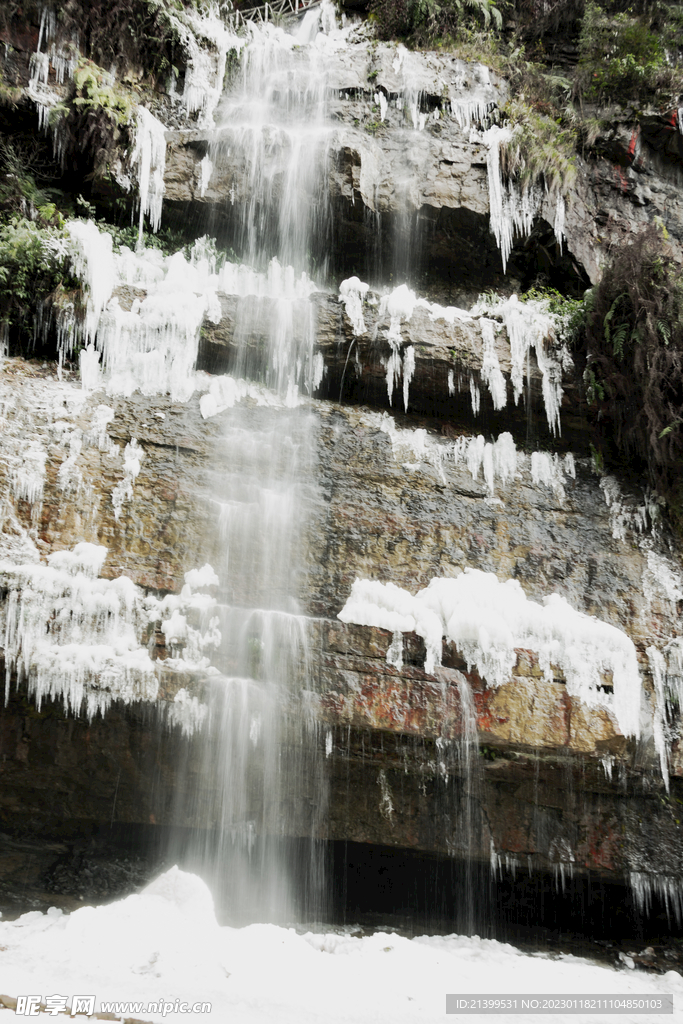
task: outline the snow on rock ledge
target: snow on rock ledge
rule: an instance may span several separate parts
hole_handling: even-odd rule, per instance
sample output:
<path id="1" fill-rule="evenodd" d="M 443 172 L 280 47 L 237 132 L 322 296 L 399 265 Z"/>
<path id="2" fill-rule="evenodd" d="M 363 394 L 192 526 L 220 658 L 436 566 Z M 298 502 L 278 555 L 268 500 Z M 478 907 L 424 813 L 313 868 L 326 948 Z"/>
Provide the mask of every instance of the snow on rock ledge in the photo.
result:
<path id="1" fill-rule="evenodd" d="M 453 579 L 436 578 L 415 596 L 393 584 L 357 579 L 338 618 L 343 622 L 377 627 L 396 632 L 415 632 L 424 638 L 426 649 L 425 670 L 431 674 L 440 663 L 443 636 L 454 643 L 465 659 L 491 687 L 497 687 L 510 680 L 519 648 L 536 652 L 546 681 L 553 680 L 553 665 L 565 674 L 567 691 L 588 707 L 604 707 L 613 715 L 623 736 L 640 736 L 641 682 L 635 646 L 626 634 L 614 626 L 575 610 L 558 594 L 547 595 L 542 605 L 528 599 L 517 580 L 498 581 L 496 575 L 469 568 Z M 613 693 L 605 692 L 603 673 L 612 673 Z"/>

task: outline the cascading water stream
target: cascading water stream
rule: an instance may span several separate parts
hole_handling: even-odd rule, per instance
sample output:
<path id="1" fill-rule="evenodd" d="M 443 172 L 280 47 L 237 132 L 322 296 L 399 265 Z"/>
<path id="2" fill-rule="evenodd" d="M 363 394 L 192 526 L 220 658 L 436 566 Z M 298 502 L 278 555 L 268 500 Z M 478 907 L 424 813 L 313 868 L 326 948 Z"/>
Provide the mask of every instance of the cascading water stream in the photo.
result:
<path id="1" fill-rule="evenodd" d="M 231 196 L 235 243 L 244 261 L 261 268 L 274 256 L 283 264 L 309 271 L 315 269 L 318 279 L 326 278 L 325 240 L 329 226 L 328 191 L 324 183 L 328 147 L 335 125 L 326 118 L 327 96 L 325 49 L 334 43 L 334 14 L 330 5 L 307 13 L 291 33 L 270 24 L 249 26 L 251 37 L 242 55 L 241 68 L 233 89 L 225 95 L 219 109 L 219 129 L 208 156 L 216 167 L 229 160 L 241 168 L 241 181 L 236 181 Z"/>
<path id="2" fill-rule="evenodd" d="M 276 407 L 254 409 L 239 403 L 226 414 L 220 462 L 223 470 L 210 481 L 212 498 L 219 506 L 219 532 L 209 556 L 220 580 L 218 613 L 222 643 L 215 662 L 222 674 L 212 684 L 208 728 L 189 754 L 178 818 L 198 827 L 180 839 L 184 858 L 209 879 L 218 904 L 232 921 L 314 919 L 323 913 L 323 870 L 319 842 L 326 810 L 326 790 L 317 723 L 307 707 L 310 684 L 309 630 L 298 601 L 306 495 L 313 485 L 313 418 L 298 402 L 299 391 L 312 393 L 321 373 L 314 355 L 314 324 L 309 294 L 316 289 L 307 277 L 313 240 L 318 243 L 327 215 L 322 184 L 326 155 L 324 37 L 315 45 L 320 23 L 330 19 L 326 9 L 308 13 L 291 34 L 270 25 L 252 27 L 235 87 L 224 96 L 218 117 L 221 123 L 208 158 L 216 165 L 226 153 L 238 152 L 248 185 L 248 200 L 232 207 L 239 257 L 257 271 L 225 265 L 225 290 L 236 297 L 232 374 L 263 382 L 280 396 Z M 215 783 L 201 805 L 191 780 L 193 772 Z"/>

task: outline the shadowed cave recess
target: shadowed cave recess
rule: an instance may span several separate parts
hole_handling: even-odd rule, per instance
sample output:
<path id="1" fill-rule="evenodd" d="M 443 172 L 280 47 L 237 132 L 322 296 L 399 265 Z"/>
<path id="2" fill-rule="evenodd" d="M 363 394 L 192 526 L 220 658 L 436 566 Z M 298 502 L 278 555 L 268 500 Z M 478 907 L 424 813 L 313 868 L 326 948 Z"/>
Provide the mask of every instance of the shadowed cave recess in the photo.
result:
<path id="1" fill-rule="evenodd" d="M 81 204 L 51 226 L 50 258 L 69 268 L 69 282 L 36 309 L 32 353 L 8 327 L 0 370 L 1 466 L 0 632 L 6 690 L 0 718 L 0 908 L 4 914 L 102 902 L 137 890 L 163 867 L 177 863 L 207 880 L 223 923 L 269 922 L 473 934 L 619 963 L 624 954 L 659 972 L 679 965 L 683 884 L 681 723 L 683 582 L 678 544 L 658 497 L 634 471 L 606 472 L 589 426 L 584 369 L 543 287 L 577 299 L 601 276 L 599 166 L 582 160 L 572 189 L 508 180 L 500 167 L 508 84 L 483 65 L 374 40 L 368 23 L 324 3 L 278 23 L 197 11 L 183 29 L 184 68 L 154 90 L 120 66 L 106 89 L 129 88 L 128 134 L 111 145 L 105 177 L 69 149 L 73 128 L 60 112 L 83 68 L 80 40 L 45 6 L 8 29 L 4 76 L 18 92 L 14 108 L 1 110 L 4 137 L 34 140 L 45 168 Z M 610 223 L 627 229 L 630 196 L 616 188 Z"/>

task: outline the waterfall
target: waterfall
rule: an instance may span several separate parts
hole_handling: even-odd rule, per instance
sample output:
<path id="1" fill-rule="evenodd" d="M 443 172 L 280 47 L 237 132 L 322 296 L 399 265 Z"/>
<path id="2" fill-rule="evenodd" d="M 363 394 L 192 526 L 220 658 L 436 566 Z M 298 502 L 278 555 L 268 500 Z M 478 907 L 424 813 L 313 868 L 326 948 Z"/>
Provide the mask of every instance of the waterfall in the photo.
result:
<path id="1" fill-rule="evenodd" d="M 313 920 L 324 912 L 324 875 L 321 844 L 326 812 L 324 757 L 311 695 L 310 620 L 303 615 L 298 599 L 304 562 L 303 539 L 307 500 L 314 487 L 313 416 L 297 398 L 319 384 L 320 364 L 314 357 L 315 325 L 309 295 L 316 287 L 305 272 L 316 268 L 318 280 L 324 280 L 325 266 L 313 268 L 310 256 L 326 218 L 323 182 L 329 126 L 325 120 L 324 33 L 318 34 L 321 10 L 309 12 L 290 34 L 270 24 L 249 27 L 250 37 L 241 56 L 241 71 L 219 105 L 216 137 L 208 158 L 218 168 L 225 154 L 238 152 L 247 194 L 231 208 L 241 265 L 227 264 L 222 273 L 221 290 L 236 297 L 231 373 L 237 378 L 263 382 L 281 399 L 265 409 L 239 403 L 226 411 L 219 443 L 221 471 L 208 480 L 209 501 L 218 506 L 219 530 L 207 554 L 218 576 L 218 611 L 221 645 L 213 662 L 221 673 L 212 679 L 207 728 L 191 742 L 175 818 L 192 826 L 175 837 L 182 857 L 209 880 L 217 903 L 232 922 Z M 217 392 L 202 399 L 204 416 L 212 415 L 223 405 Z M 194 774 L 210 795 L 201 806 L 191 781 Z"/>
<path id="2" fill-rule="evenodd" d="M 209 880 L 215 899 L 231 921 L 275 920 L 290 921 L 322 913 L 322 870 L 316 838 L 303 841 L 300 836 L 318 836 L 325 816 L 326 800 L 318 728 L 309 706 L 311 662 L 308 620 L 300 613 L 297 592 L 302 561 L 301 532 L 306 494 L 312 479 L 311 418 L 303 409 L 251 409 L 240 404 L 227 412 L 222 438 L 222 472 L 209 478 L 210 501 L 218 505 L 219 532 L 211 543 L 210 556 L 220 581 L 218 611 L 221 645 L 213 661 L 222 674 L 212 678 L 207 727 L 192 739 L 175 817 L 197 828 L 192 834 L 177 837 L 183 859 Z M 194 775 L 205 797 L 206 804 L 199 806 L 191 783 Z"/>
<path id="3" fill-rule="evenodd" d="M 337 28 L 330 0 L 281 24 L 244 21 L 237 37 L 213 7 L 184 21 L 185 82 L 139 108 L 115 180 L 138 193 L 129 203 L 138 244 L 109 224 L 73 218 L 44 247 L 81 282 L 80 296 L 36 317 L 45 337 L 56 328 L 59 383 L 33 377 L 0 402 L 7 458 L 8 530 L 0 539 L 0 634 L 5 636 L 5 701 L 23 684 L 38 708 L 54 699 L 91 722 L 118 702 L 159 709 L 159 780 L 137 824 L 165 837 L 168 857 L 208 881 L 222 921 L 295 923 L 339 920 L 338 861 L 350 844 L 389 851 L 395 867 L 407 853 L 432 854 L 450 871 L 451 914 L 434 885 L 433 905 L 464 931 L 489 927 L 494 910 L 489 883 L 527 863 L 529 874 L 553 870 L 556 889 L 603 859 L 598 841 L 582 854 L 573 795 L 590 792 L 581 815 L 592 814 L 614 765 L 626 776 L 626 753 L 655 751 L 665 789 L 675 792 L 680 766 L 676 735 L 683 680 L 680 637 L 671 631 L 683 584 L 656 531 L 657 495 L 630 502 L 612 477 L 590 482 L 569 352 L 548 298 L 525 299 L 527 256 L 490 276 L 486 216 L 504 268 L 515 245 L 549 209 L 560 249 L 566 214 L 563 197 L 503 180 L 500 150 L 515 128 L 484 125 L 503 93 L 483 67 L 368 40 L 370 28 Z M 625 852 L 606 851 L 607 872 L 627 871 L 637 907 L 659 902 L 680 917 L 680 871 L 649 865 L 629 829 Z M 57 21 L 45 11 L 28 87 L 42 124 L 75 65 L 57 44 Z M 208 234 L 170 255 L 145 240 L 144 228 L 177 227 L 183 207 Z M 568 762 L 560 815 L 541 802 L 559 750 Z M 533 451 L 532 401 L 544 405 L 551 450 Z M 392 406 L 397 416 L 314 401 L 315 394 Z M 110 823 L 139 781 L 115 775 Z M 598 525 L 579 545 L 567 522 L 584 514 Z M 488 280 L 518 294 L 468 293 Z M 68 366 L 80 348 L 81 391 Z M 599 777 L 576 783 L 584 759 Z M 525 801 L 534 807 L 519 829 L 514 818 Z M 187 28 L 199 19 L 208 49 Z M 484 433 L 470 433 L 469 407 Z M 485 242 L 481 267 L 472 255 Z"/>
<path id="4" fill-rule="evenodd" d="M 325 182 L 327 150 L 335 125 L 326 118 L 327 94 L 325 50 L 335 42 L 319 29 L 322 7 L 308 13 L 288 31 L 269 22 L 264 25 L 248 24 L 250 38 L 242 53 L 241 68 L 234 85 L 223 98 L 218 111 L 219 127 L 209 153 L 213 166 L 219 171 L 224 164 L 238 165 L 242 171 L 231 192 L 234 244 L 244 261 L 262 268 L 273 257 L 300 270 L 312 270 L 315 254 L 325 253 L 325 233 L 329 224 L 328 190 Z M 326 263 L 324 257 L 316 272 L 321 279 L 325 277 Z"/>

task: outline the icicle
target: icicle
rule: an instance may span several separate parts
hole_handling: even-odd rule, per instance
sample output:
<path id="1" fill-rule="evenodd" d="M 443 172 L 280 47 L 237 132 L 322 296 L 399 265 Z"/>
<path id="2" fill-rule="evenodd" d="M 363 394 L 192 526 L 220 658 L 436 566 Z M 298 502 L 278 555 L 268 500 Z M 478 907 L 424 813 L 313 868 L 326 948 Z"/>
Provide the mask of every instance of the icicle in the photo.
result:
<path id="1" fill-rule="evenodd" d="M 487 171 L 489 190 L 490 216 L 490 226 L 500 250 L 504 273 L 511 251 L 515 233 L 525 237 L 531 232 L 534 220 L 540 208 L 542 197 L 540 190 L 534 186 L 520 190 L 514 182 L 510 182 L 505 186 L 502 179 L 500 156 L 500 147 L 511 140 L 514 131 L 507 127 L 502 128 L 495 125 L 483 133 L 483 140 L 487 147 Z"/>
<path id="2" fill-rule="evenodd" d="M 369 289 L 368 285 L 362 282 L 356 277 L 352 277 L 341 282 L 339 289 L 339 299 L 344 302 L 346 314 L 351 322 L 354 335 L 358 336 L 364 334 L 366 329 L 362 308 L 363 302 Z"/>
<path id="3" fill-rule="evenodd" d="M 392 351 L 387 363 L 386 377 L 387 389 L 389 404 L 393 405 L 393 393 L 395 385 L 400 381 L 402 370 L 402 360 L 397 347 Z"/>
<path id="4" fill-rule="evenodd" d="M 565 219 L 566 209 L 564 197 L 558 192 L 556 200 L 556 204 L 554 224 L 554 232 L 561 254 L 565 235 Z"/>
<path id="5" fill-rule="evenodd" d="M 180 688 L 176 694 L 173 702 L 167 704 L 167 721 L 169 726 L 179 728 L 184 736 L 189 737 L 200 730 L 204 726 L 209 710 L 207 705 L 201 703 L 196 696 L 190 695 L 185 688 Z"/>
<path id="6" fill-rule="evenodd" d="M 469 385 L 471 400 L 472 411 L 474 416 L 478 415 L 480 411 L 481 399 L 480 389 L 476 383 L 472 374 L 470 374 Z"/>
<path id="7" fill-rule="evenodd" d="M 495 349 L 495 324 L 490 319 L 482 318 L 480 321 L 482 337 L 484 348 L 481 375 L 483 380 L 487 383 L 495 411 L 505 408 L 507 401 L 507 391 L 505 379 L 500 369 L 499 361 Z"/>
<path id="8" fill-rule="evenodd" d="M 676 876 L 650 873 L 638 871 L 631 871 L 628 876 L 635 903 L 642 914 L 649 915 L 653 894 L 664 903 L 667 919 L 671 923 L 672 912 L 678 927 L 683 919 L 683 880 Z"/>
<path id="9" fill-rule="evenodd" d="M 403 388 L 404 408 L 406 412 L 408 411 L 409 391 L 410 384 L 414 374 L 415 368 L 415 358 L 414 347 L 411 345 L 406 349 L 403 361 Z"/>
<path id="10" fill-rule="evenodd" d="M 648 501 L 647 496 L 644 504 L 637 504 L 627 499 L 622 493 L 621 488 L 616 478 L 608 475 L 602 477 L 599 484 L 609 511 L 610 524 L 613 538 L 619 540 L 626 540 L 627 531 L 631 530 L 636 534 L 641 534 L 646 532 L 651 524 L 655 522 L 658 516 L 659 508 L 655 502 Z M 647 598 L 648 592 L 648 581 L 644 580 L 644 591 Z"/>
<path id="11" fill-rule="evenodd" d="M 204 198 L 209 185 L 213 171 L 213 164 L 207 153 L 203 158 L 199 165 L 199 179 L 198 184 L 200 197 Z"/>
<path id="12" fill-rule="evenodd" d="M 531 454 L 531 472 L 533 483 L 537 485 L 542 484 L 552 489 L 558 500 L 564 500 L 565 496 L 564 481 L 564 464 L 557 454 L 536 451 Z"/>
<path id="13" fill-rule="evenodd" d="M 121 512 L 125 501 L 132 501 L 134 483 L 140 472 L 141 461 L 144 457 L 144 452 L 134 437 L 126 446 L 124 454 L 123 480 L 112 490 L 112 502 L 116 521 L 120 518 Z"/>
<path id="14" fill-rule="evenodd" d="M 496 478 L 505 486 L 517 473 L 517 454 L 515 444 L 511 434 L 506 432 L 501 434 L 495 442 L 486 442 L 482 434 L 472 438 L 461 438 L 453 445 L 451 456 L 455 465 L 464 460 L 474 481 L 478 480 L 482 471 L 489 496 L 494 495 Z"/>
<path id="15" fill-rule="evenodd" d="M 108 425 L 112 422 L 115 417 L 115 412 L 113 408 L 100 403 L 94 411 L 91 422 L 90 429 L 86 435 L 86 441 L 91 444 L 96 445 L 100 451 L 107 452 L 111 452 L 113 446 L 115 446 L 108 434 L 107 429 Z"/>
<path id="16" fill-rule="evenodd" d="M 146 215 L 149 219 L 151 230 L 156 233 L 161 222 L 163 199 L 165 188 L 164 179 L 166 152 L 165 126 L 145 107 L 139 106 L 137 110 L 137 121 L 134 146 L 131 156 L 131 163 L 135 167 L 138 181 L 140 210 L 139 215 L 139 239 L 142 243 L 144 219 Z"/>
<path id="17" fill-rule="evenodd" d="M 394 631 L 391 644 L 387 650 L 386 659 L 387 664 L 392 665 L 399 673 L 403 665 L 403 634 L 399 631 Z"/>
<path id="18" fill-rule="evenodd" d="M 668 794 L 670 788 L 668 764 L 668 756 L 666 730 L 666 707 L 665 686 L 666 664 L 664 657 L 654 646 L 649 646 L 646 651 L 651 670 L 654 687 L 655 704 L 653 716 L 653 726 L 655 749 L 659 757 L 661 773 Z"/>
<path id="19" fill-rule="evenodd" d="M 74 429 L 69 439 L 69 456 L 62 463 L 58 472 L 58 487 L 67 493 L 78 492 L 83 482 L 82 475 L 77 466 L 77 461 L 81 453 L 83 442 L 82 432 Z"/>
<path id="20" fill-rule="evenodd" d="M 475 124 L 485 121 L 489 113 L 496 105 L 494 101 L 480 100 L 462 100 L 451 98 L 449 102 L 450 112 L 457 122 L 460 128 L 465 131 Z"/>
<path id="21" fill-rule="evenodd" d="M 484 307 L 501 317 L 508 335 L 512 365 L 511 378 L 515 403 L 519 401 L 523 391 L 525 366 L 528 352 L 533 347 L 542 377 L 542 386 L 547 420 L 552 433 L 560 433 L 560 409 L 563 392 L 562 385 L 562 374 L 566 361 L 563 356 L 562 360 L 555 357 L 548 351 L 547 342 L 555 340 L 555 322 L 542 301 L 521 303 L 514 294 L 510 299 Z"/>
<path id="22" fill-rule="evenodd" d="M 46 471 L 45 466 L 47 458 L 47 453 L 38 442 L 30 442 L 24 450 L 21 464 L 15 467 L 12 472 L 12 490 L 15 497 L 20 500 L 25 500 L 31 505 L 38 507 L 38 515 L 42 502 Z"/>
<path id="23" fill-rule="evenodd" d="M 67 227 L 71 240 L 71 262 L 73 275 L 80 279 L 85 288 L 87 297 L 87 307 L 85 325 L 85 339 L 88 344 L 94 340 L 100 317 L 111 296 L 117 282 L 116 265 L 111 235 L 106 232 L 100 232 L 95 222 L 74 220 L 67 223 Z"/>

